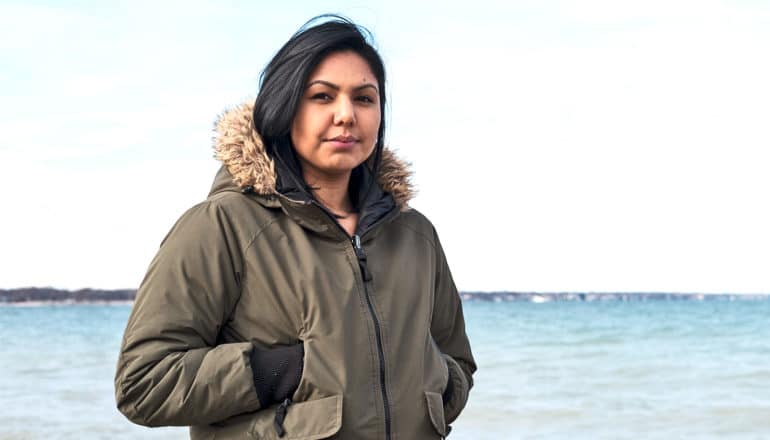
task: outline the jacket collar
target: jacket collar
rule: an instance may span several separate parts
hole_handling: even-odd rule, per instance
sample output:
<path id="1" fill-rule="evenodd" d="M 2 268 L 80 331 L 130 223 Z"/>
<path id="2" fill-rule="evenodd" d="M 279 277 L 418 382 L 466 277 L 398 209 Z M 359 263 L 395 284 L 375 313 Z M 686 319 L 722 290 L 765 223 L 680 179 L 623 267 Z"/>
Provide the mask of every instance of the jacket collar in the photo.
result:
<path id="1" fill-rule="evenodd" d="M 214 140 L 215 157 L 222 162 L 225 173 L 221 170 L 212 188 L 212 193 L 234 186 L 240 189 L 247 189 L 263 196 L 276 196 L 276 166 L 265 150 L 262 140 L 253 128 L 252 115 L 254 103 L 244 103 L 236 107 L 226 111 L 218 118 L 215 127 L 216 134 Z M 408 164 L 397 157 L 387 146 L 383 151 L 381 163 L 377 175 L 377 182 L 382 192 L 390 194 L 396 204 L 402 211 L 408 209 L 408 203 L 415 194 L 411 180 L 412 173 Z M 230 181 L 224 175 L 229 173 Z"/>

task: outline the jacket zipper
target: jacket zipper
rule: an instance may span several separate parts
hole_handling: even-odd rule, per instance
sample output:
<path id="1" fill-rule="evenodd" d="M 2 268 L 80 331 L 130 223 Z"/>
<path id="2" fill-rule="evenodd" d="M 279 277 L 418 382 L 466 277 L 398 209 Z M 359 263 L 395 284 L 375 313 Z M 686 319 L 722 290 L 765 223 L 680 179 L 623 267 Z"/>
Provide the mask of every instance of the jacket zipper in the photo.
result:
<path id="1" fill-rule="evenodd" d="M 322 205 L 314 201 L 310 201 L 321 209 L 339 229 L 345 236 L 349 237 L 359 264 L 363 281 L 364 294 L 368 308 L 375 330 L 375 337 L 377 346 L 379 362 L 380 382 L 384 411 L 386 440 L 391 440 L 391 420 L 390 407 L 386 384 L 384 353 L 380 323 L 376 316 L 367 285 L 372 278 L 371 272 L 369 271 L 366 260 L 366 255 L 361 244 L 361 239 L 359 234 L 355 234 L 351 237 L 328 210 Z M 379 220 L 368 229 L 372 229 L 378 224 L 385 220 L 383 218 Z"/>
<path id="2" fill-rule="evenodd" d="M 372 276 L 368 269 L 366 259 L 366 255 L 361 245 L 361 241 L 359 235 L 353 235 L 351 240 L 362 274 L 365 298 L 374 325 L 376 341 L 379 356 L 380 382 L 385 418 L 385 427 L 386 439 L 390 440 L 391 436 L 391 420 L 389 400 L 387 392 L 386 383 L 384 353 L 380 323 L 376 316 L 367 286 L 367 282 L 371 280 Z"/>

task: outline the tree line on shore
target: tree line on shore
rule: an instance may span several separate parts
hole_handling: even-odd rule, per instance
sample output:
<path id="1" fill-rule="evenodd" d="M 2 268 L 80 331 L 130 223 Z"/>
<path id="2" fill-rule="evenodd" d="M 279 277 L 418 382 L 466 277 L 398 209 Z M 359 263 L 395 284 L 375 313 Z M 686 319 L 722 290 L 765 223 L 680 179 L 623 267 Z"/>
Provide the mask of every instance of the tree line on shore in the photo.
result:
<path id="1" fill-rule="evenodd" d="M 94 289 L 82 289 L 73 291 L 50 288 L 40 288 L 32 287 L 6 290 L 0 289 L 0 303 L 10 303 L 15 304 L 35 302 L 68 303 L 111 302 L 120 302 L 133 301 L 136 293 L 135 289 L 104 290 Z"/>

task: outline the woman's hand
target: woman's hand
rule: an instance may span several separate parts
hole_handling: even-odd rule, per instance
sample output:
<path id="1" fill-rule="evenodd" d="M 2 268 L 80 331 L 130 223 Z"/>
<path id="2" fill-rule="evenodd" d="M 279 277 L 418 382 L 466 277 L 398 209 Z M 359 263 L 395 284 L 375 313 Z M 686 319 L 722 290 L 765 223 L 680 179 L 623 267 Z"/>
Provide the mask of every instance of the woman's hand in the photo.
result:
<path id="1" fill-rule="evenodd" d="M 260 349 L 255 346 L 250 357 L 254 382 L 261 409 L 275 403 L 282 402 L 285 398 L 290 398 L 299 385 L 303 370 L 304 348 L 303 342 L 289 346 L 281 346 L 269 349 Z"/>

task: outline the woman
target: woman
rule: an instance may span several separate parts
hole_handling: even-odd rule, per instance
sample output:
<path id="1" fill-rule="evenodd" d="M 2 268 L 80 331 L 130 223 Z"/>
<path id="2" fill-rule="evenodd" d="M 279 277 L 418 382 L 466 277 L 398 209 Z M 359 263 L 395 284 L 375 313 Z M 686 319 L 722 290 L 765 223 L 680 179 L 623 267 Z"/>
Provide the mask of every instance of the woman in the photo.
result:
<path id="1" fill-rule="evenodd" d="M 116 374 L 117 407 L 133 422 L 148 426 L 191 425 L 191 438 L 269 438 L 308 439 L 426 439 L 443 437 L 466 403 L 475 366 L 465 331 L 461 304 L 434 229 L 427 219 L 406 205 L 412 194 L 407 167 L 384 147 L 385 74 L 382 61 L 358 26 L 337 16 L 328 21 L 304 27 L 283 46 L 263 72 L 260 92 L 253 106 L 243 105 L 222 115 L 217 124 L 216 157 L 223 163 L 207 200 L 184 213 L 164 240 L 141 285 L 124 336 Z"/>

